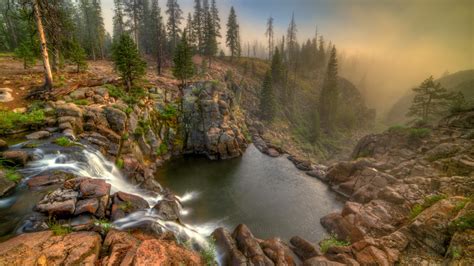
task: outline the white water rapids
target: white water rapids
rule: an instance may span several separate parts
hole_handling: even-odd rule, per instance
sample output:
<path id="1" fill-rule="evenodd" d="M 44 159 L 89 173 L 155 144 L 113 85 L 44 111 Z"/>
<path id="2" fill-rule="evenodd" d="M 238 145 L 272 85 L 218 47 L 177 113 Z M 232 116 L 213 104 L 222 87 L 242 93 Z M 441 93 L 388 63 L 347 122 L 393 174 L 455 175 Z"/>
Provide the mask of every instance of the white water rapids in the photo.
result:
<path id="1" fill-rule="evenodd" d="M 163 198 L 158 193 L 142 189 L 128 182 L 122 175 L 115 165 L 104 157 L 100 152 L 87 146 L 80 148 L 76 147 L 57 150 L 50 147 L 42 149 L 38 148 L 34 150 L 33 155 L 34 160 L 29 163 L 21 172 L 25 177 L 23 182 L 34 176 L 40 175 L 41 173 L 55 171 L 63 171 L 77 176 L 81 176 L 105 180 L 107 183 L 111 184 L 111 194 L 120 191 L 139 196 L 145 199 L 149 204 L 151 208 L 147 210 L 136 212 L 114 222 L 113 226 L 118 229 L 123 230 L 133 227 L 136 227 L 145 222 L 152 222 L 156 225 L 166 230 L 174 232 L 178 236 L 184 236 L 184 238 L 191 240 L 202 248 L 207 248 L 208 244 L 207 237 L 217 225 L 213 224 L 196 225 L 182 224 L 161 220 L 159 216 L 154 212 L 153 207 Z M 177 197 L 181 203 L 195 199 L 198 193 L 192 192 Z M 181 207 L 181 215 L 186 215 L 188 211 Z"/>

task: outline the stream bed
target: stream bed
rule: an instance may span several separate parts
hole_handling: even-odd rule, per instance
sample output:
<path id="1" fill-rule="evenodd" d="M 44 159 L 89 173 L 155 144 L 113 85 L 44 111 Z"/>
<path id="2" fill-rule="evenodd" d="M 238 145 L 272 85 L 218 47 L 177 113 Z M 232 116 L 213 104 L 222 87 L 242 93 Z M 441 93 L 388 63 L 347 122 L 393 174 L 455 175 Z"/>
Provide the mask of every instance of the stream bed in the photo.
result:
<path id="1" fill-rule="evenodd" d="M 320 224 L 320 218 L 329 213 L 341 209 L 343 204 L 337 197 L 326 185 L 316 178 L 308 176 L 303 172 L 296 169 L 292 163 L 284 156 L 273 158 L 261 153 L 251 144 L 242 158 L 223 161 L 210 161 L 205 158 L 197 157 L 186 157 L 171 161 L 161 168 L 157 174 L 157 179 L 163 187 L 167 187 L 182 197 L 184 209 L 183 221 L 187 224 L 193 224 L 209 231 L 217 227 L 222 226 L 231 230 L 241 223 L 247 224 L 257 238 L 267 238 L 276 236 L 286 240 L 297 234 L 311 241 L 318 241 L 326 235 L 326 231 Z"/>

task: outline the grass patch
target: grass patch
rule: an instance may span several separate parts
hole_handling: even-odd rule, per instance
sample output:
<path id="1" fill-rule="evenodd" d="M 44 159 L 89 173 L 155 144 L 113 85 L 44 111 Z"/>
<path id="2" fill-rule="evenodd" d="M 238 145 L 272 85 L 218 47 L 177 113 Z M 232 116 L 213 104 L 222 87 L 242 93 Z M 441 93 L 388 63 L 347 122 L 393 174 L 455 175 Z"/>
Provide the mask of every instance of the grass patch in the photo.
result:
<path id="1" fill-rule="evenodd" d="M 319 243 L 321 252 L 325 254 L 328 250 L 329 248 L 337 246 L 349 246 L 351 243 L 349 241 L 339 240 L 337 239 L 336 235 L 332 234 L 331 235 L 327 237 L 324 239 Z"/>
<path id="2" fill-rule="evenodd" d="M 463 253 L 462 248 L 456 247 L 452 247 L 450 250 L 451 257 L 454 259 L 458 259 L 461 258 L 462 254 Z"/>
<path id="3" fill-rule="evenodd" d="M 103 86 L 107 89 L 110 96 L 118 99 L 121 98 L 123 98 L 125 96 L 125 92 L 122 87 L 117 87 L 114 85 L 110 84 L 106 84 Z"/>
<path id="4" fill-rule="evenodd" d="M 63 225 L 54 220 L 50 220 L 48 223 L 48 226 L 55 236 L 63 236 L 68 234 L 72 232 L 72 229 L 68 226 Z"/>
<path id="5" fill-rule="evenodd" d="M 430 135 L 431 131 L 430 129 L 426 128 L 410 128 L 408 132 L 409 132 L 409 138 L 412 140 L 417 140 L 428 137 Z"/>
<path id="6" fill-rule="evenodd" d="M 83 106 L 88 105 L 90 104 L 89 100 L 85 99 L 77 99 L 79 100 L 74 100 L 73 103 L 77 105 L 81 105 Z"/>
<path id="7" fill-rule="evenodd" d="M 176 117 L 178 113 L 178 110 L 176 106 L 172 104 L 168 104 L 162 109 L 164 110 L 160 110 L 159 115 L 160 113 L 160 118 L 164 119 L 165 120 L 169 120 Z"/>
<path id="8" fill-rule="evenodd" d="M 410 212 L 410 219 L 413 219 L 417 217 L 421 212 L 435 204 L 437 202 L 443 199 L 446 199 L 447 197 L 446 195 L 442 194 L 435 194 L 437 195 L 433 195 L 425 197 L 423 203 L 414 205 Z"/>
<path id="9" fill-rule="evenodd" d="M 104 230 L 105 233 L 109 232 L 112 227 L 112 224 L 109 220 L 105 219 L 97 219 L 99 220 L 95 220 L 95 225 L 96 225 L 100 227 Z"/>
<path id="10" fill-rule="evenodd" d="M 451 231 L 457 231 L 461 232 L 470 229 L 474 229 L 474 211 L 469 211 L 457 219 L 456 219 L 450 223 L 449 227 Z"/>
<path id="11" fill-rule="evenodd" d="M 64 136 L 62 137 L 56 138 L 54 141 L 55 144 L 63 147 L 69 147 L 75 144 L 73 143 L 75 142 L 73 142 L 68 138 Z"/>
<path id="12" fill-rule="evenodd" d="M 166 154 L 168 152 L 168 148 L 166 143 L 162 142 L 156 151 L 156 155 L 159 156 Z"/>
<path id="13" fill-rule="evenodd" d="M 12 111 L 0 110 L 0 135 L 9 133 L 17 129 L 29 128 L 43 124 L 45 117 L 43 110 L 36 110 L 26 113 L 16 113 Z"/>
<path id="14" fill-rule="evenodd" d="M 124 168 L 124 163 L 123 159 L 119 158 L 118 158 L 115 163 L 117 168 L 122 169 Z"/>

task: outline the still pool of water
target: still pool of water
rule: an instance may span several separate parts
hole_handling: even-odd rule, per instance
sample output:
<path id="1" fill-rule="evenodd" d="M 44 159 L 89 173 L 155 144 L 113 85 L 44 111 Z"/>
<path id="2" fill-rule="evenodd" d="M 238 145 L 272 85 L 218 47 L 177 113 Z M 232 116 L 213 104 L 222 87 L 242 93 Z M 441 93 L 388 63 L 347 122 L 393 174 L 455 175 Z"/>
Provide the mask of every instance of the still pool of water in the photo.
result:
<path id="1" fill-rule="evenodd" d="M 249 226 L 256 237 L 263 238 L 277 236 L 287 240 L 293 236 L 298 235 L 315 242 L 325 236 L 326 232 L 320 224 L 321 217 L 342 207 L 342 202 L 337 197 L 324 183 L 297 170 L 292 163 L 283 156 L 278 158 L 272 158 L 259 152 L 252 144 L 241 158 L 223 161 L 210 161 L 204 158 L 188 157 L 175 160 L 166 164 L 157 174 L 157 179 L 163 186 L 169 188 L 182 197 L 186 215 L 182 218 L 185 223 L 211 228 L 223 226 L 231 230 L 238 224 L 243 223 Z"/>

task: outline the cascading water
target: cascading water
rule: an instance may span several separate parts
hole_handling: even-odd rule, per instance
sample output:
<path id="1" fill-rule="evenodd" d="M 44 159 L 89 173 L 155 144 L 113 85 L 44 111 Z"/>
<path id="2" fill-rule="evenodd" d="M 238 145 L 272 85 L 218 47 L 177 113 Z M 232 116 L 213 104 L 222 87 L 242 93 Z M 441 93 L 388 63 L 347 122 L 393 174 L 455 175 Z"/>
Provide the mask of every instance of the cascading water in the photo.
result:
<path id="1" fill-rule="evenodd" d="M 100 152 L 86 145 L 80 144 L 81 145 L 67 148 L 61 148 L 44 145 L 34 150 L 33 155 L 34 160 L 29 163 L 21 172 L 25 177 L 22 182 L 26 182 L 30 178 L 46 172 L 61 171 L 75 175 L 99 179 L 104 179 L 107 183 L 111 184 L 111 193 L 120 191 L 139 196 L 145 199 L 151 207 L 155 205 L 162 199 L 161 195 L 155 192 L 142 189 L 135 185 L 130 184 L 122 175 L 115 165 L 104 157 Z M 212 229 L 209 225 L 200 226 L 196 226 L 161 220 L 152 208 L 136 212 L 114 222 L 114 227 L 121 230 L 138 226 L 143 223 L 148 222 L 152 222 L 159 228 L 174 232 L 178 237 L 180 236 L 184 239 L 190 239 L 201 248 L 208 248 L 208 242 L 206 236 L 210 234 Z M 185 193 L 182 197 L 177 196 L 180 204 L 196 197 L 198 193 Z M 5 204 L 9 204 L 10 199 L 7 198 L 0 201 L 0 205 Z M 181 215 L 186 215 L 187 211 L 181 207 Z"/>

